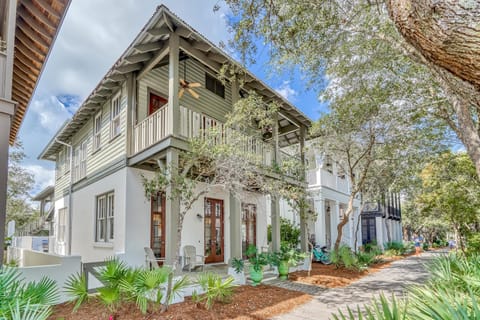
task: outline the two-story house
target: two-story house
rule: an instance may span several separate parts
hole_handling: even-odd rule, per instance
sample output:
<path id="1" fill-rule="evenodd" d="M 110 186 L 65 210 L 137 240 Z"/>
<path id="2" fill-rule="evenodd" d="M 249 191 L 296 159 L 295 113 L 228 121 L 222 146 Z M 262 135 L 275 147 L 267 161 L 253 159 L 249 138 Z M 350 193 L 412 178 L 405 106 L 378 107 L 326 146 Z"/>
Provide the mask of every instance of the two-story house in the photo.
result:
<path id="1" fill-rule="evenodd" d="M 340 168 L 329 156 L 319 152 L 313 148 L 309 148 L 306 154 L 306 178 L 308 195 L 311 202 L 312 212 L 307 217 L 309 240 L 315 244 L 332 248 L 337 237 L 337 226 L 343 217 L 347 207 L 350 194 L 350 183 L 348 177 L 342 172 Z M 355 248 L 355 239 L 357 239 L 357 247 L 362 245 L 362 229 L 359 223 L 361 203 L 360 196 L 354 200 L 354 209 L 347 224 L 343 228 L 342 243 L 353 249 Z M 287 201 L 282 201 L 280 207 L 281 217 L 286 218 L 296 224 L 300 224 L 300 218 L 290 206 Z"/>
<path id="2" fill-rule="evenodd" d="M 41 154 L 39 158 L 56 162 L 55 204 L 55 252 L 68 255 L 75 254 L 81 255 L 84 262 L 100 261 L 111 256 L 119 256 L 132 265 L 144 265 L 144 247 L 151 247 L 157 256 L 164 257 L 167 263 L 173 263 L 177 241 L 176 224 L 180 209 L 180 200 L 171 197 L 171 189 L 150 199 L 145 198 L 142 176 L 151 177 L 159 165 L 179 164 L 180 150 L 188 150 L 188 140 L 202 130 L 222 123 L 235 102 L 239 100 L 243 90 L 255 90 L 267 100 L 276 100 L 281 104 L 273 136 L 255 141 L 255 150 L 261 153 L 265 164 L 281 161 L 279 148 L 294 144 L 303 146 L 306 130 L 312 123 L 305 115 L 248 71 L 243 74 L 244 84 L 242 89 L 236 81 L 218 81 L 218 73 L 225 63 L 238 64 L 222 51 L 164 6 L 160 6 L 134 40 L 83 103 L 71 120 L 62 127 Z M 241 257 L 246 242 L 260 246 L 266 246 L 267 216 L 278 222 L 278 210 L 267 211 L 264 194 L 252 192 L 244 194 L 243 201 L 220 189 L 211 192 L 197 201 L 184 219 L 181 247 L 194 244 L 198 253 L 205 254 L 207 262 L 226 262 L 232 257 Z M 185 83 L 199 83 L 192 92 L 185 87 Z M 274 199 L 271 208 L 278 208 L 279 199 Z M 280 224 L 274 223 L 275 231 Z"/>

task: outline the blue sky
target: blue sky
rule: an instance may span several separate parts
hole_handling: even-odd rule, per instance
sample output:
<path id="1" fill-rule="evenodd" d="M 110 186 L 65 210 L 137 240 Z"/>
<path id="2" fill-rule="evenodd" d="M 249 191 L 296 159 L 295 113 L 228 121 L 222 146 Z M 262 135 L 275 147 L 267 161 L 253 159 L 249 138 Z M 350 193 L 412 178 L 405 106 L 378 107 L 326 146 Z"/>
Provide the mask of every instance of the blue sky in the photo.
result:
<path id="1" fill-rule="evenodd" d="M 33 194 L 54 182 L 54 163 L 37 159 L 39 154 L 64 122 L 72 116 L 78 107 L 131 42 L 161 2 L 150 0 L 73 0 L 42 75 L 19 134 L 27 156 L 23 163 L 24 167 L 35 175 L 36 183 Z M 311 118 L 318 119 L 320 112 L 325 110 L 325 106 L 317 101 L 318 92 L 308 91 L 298 70 L 281 74 L 268 74 L 268 50 L 258 50 L 257 65 L 249 66 L 249 70 L 284 96 Z M 229 14 L 224 4 L 218 12 L 213 12 L 213 7 L 219 0 L 167 0 L 162 2 L 184 20 L 214 43 L 227 42 L 231 35 L 227 32 L 226 20 Z"/>

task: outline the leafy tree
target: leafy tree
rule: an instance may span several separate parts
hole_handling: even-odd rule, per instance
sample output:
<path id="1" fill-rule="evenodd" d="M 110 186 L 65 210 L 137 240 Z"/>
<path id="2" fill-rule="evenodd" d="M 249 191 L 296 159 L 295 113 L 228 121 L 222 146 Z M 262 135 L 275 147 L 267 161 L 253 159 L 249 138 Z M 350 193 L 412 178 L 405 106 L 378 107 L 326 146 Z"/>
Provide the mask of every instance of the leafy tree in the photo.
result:
<path id="1" fill-rule="evenodd" d="M 21 166 L 21 163 L 25 157 L 22 144 L 17 141 L 15 145 L 10 149 L 9 158 L 8 178 L 7 189 L 7 221 L 15 220 L 17 229 L 34 218 L 37 213 L 29 201 L 30 195 L 29 193 L 32 189 L 34 185 L 34 175 Z"/>
<path id="2" fill-rule="evenodd" d="M 460 246 L 464 248 L 463 238 L 475 230 L 480 220 L 480 180 L 476 174 L 475 168 L 470 158 L 464 153 L 455 154 L 450 152 L 447 152 L 436 159 L 425 167 L 420 175 L 423 183 L 421 193 L 417 196 L 416 201 L 421 211 L 425 216 L 426 219 L 440 219 L 448 224 L 456 233 L 460 235 Z"/>
<path id="3" fill-rule="evenodd" d="M 257 43 L 266 43 L 277 68 L 299 66 L 316 90 L 322 90 L 326 81 L 325 74 L 329 80 L 329 93 L 325 96 L 331 100 L 344 95 L 344 90 L 357 93 L 349 96 L 343 103 L 350 103 L 354 99 L 368 100 L 371 96 L 364 88 L 381 84 L 383 79 L 388 79 L 389 85 L 383 87 L 385 93 L 397 98 L 399 102 L 411 103 L 446 122 L 465 146 L 469 155 L 475 164 L 477 173 L 480 177 L 480 142 L 479 123 L 480 101 L 478 88 L 478 58 L 477 23 L 480 14 L 478 2 L 472 1 L 451 1 L 435 2 L 430 0 L 412 1 L 394 0 L 382 1 L 361 0 L 305 1 L 279 0 L 274 2 L 265 0 L 225 0 L 235 16 L 230 21 L 235 34 L 232 43 L 247 61 L 252 61 L 257 49 Z M 470 32 L 462 32 L 458 30 L 473 30 Z M 374 94 L 383 94 L 379 90 Z"/>
<path id="4" fill-rule="evenodd" d="M 273 102 L 266 104 L 259 95 L 251 91 L 247 97 L 238 101 L 229 115 L 223 129 L 219 127 L 204 131 L 189 142 L 190 150 L 180 153 L 179 168 L 168 164 L 164 168 L 160 168 L 152 179 L 144 179 L 144 186 L 147 197 L 171 188 L 171 199 L 180 199 L 180 210 L 178 218 L 176 261 L 180 252 L 181 236 L 184 218 L 195 202 L 215 188 L 219 188 L 229 192 L 239 198 L 245 190 L 263 193 L 292 200 L 297 206 L 304 205 L 306 196 L 304 188 L 287 183 L 287 172 L 290 168 L 290 163 L 276 167 L 264 164 L 261 156 L 251 146 L 256 145 L 255 141 L 261 141 L 261 135 L 265 128 L 275 126 L 275 116 L 279 107 Z"/>

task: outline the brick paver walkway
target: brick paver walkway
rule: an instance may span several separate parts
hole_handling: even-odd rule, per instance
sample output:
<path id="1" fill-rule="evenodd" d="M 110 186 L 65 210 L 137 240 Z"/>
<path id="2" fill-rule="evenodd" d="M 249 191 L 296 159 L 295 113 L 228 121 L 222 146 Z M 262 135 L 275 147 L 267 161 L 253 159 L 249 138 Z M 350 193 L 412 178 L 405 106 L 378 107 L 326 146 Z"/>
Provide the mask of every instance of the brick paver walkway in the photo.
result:
<path id="1" fill-rule="evenodd" d="M 278 285 L 282 287 L 304 292 L 313 295 L 312 301 L 299 307 L 291 312 L 274 318 L 278 320 L 330 319 L 331 313 L 337 313 L 339 309 L 346 310 L 347 306 L 357 309 L 357 305 L 362 305 L 371 301 L 372 297 L 377 297 L 382 292 L 389 296 L 392 294 L 398 295 L 402 295 L 406 287 L 413 284 L 420 284 L 427 280 L 428 274 L 423 266 L 435 257 L 445 252 L 435 251 L 433 252 L 426 252 L 417 257 L 412 256 L 394 262 L 389 266 L 377 272 L 363 278 L 347 287 L 342 288 L 328 289 L 322 288 L 313 290 L 311 285 L 300 285 L 296 283 L 285 281 L 280 284 L 280 281 L 271 282 L 272 285 Z"/>

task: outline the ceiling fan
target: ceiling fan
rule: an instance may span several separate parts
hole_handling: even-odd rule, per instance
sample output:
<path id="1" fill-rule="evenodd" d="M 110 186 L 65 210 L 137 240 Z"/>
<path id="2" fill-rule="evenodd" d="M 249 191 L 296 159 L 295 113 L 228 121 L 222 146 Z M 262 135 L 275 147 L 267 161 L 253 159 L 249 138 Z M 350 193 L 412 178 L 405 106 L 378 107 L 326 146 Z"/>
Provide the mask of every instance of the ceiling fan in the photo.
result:
<path id="1" fill-rule="evenodd" d="M 184 60 L 184 72 L 183 79 L 180 79 L 180 88 L 178 96 L 180 100 L 182 97 L 186 89 L 196 100 L 200 97 L 194 90 L 191 89 L 194 88 L 201 87 L 201 83 L 195 82 L 190 83 L 184 79 L 186 79 L 186 60 Z"/>

